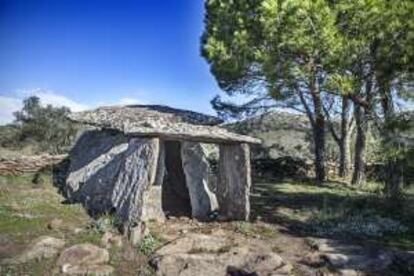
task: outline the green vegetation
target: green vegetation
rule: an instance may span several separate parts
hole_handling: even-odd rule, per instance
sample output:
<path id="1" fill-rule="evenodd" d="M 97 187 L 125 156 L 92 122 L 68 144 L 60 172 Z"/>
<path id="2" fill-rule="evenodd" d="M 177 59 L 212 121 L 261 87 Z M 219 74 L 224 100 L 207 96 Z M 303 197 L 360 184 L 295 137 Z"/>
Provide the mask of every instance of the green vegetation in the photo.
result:
<path id="1" fill-rule="evenodd" d="M 414 112 L 400 110 L 399 104 L 414 98 L 414 2 L 403 0 L 337 0 L 206 0 L 205 31 L 202 38 L 201 51 L 220 87 L 231 97 L 237 95 L 246 96 L 246 103 L 236 104 L 219 96 L 212 100 L 213 108 L 225 119 L 247 119 L 226 125 L 229 129 L 264 139 L 263 148 L 253 147 L 253 161 L 277 160 L 281 163 L 263 162 L 259 165 L 269 170 L 288 172 L 286 178 L 292 179 L 295 172 L 308 181 L 255 181 L 251 197 L 254 222 L 223 222 L 220 226 L 232 234 L 259 242 L 277 240 L 289 244 L 299 236 L 333 238 L 378 245 L 394 249 L 413 250 L 414 243 Z M 35 238 L 45 235 L 63 238 L 69 245 L 86 242 L 100 245 L 103 234 L 120 226 L 115 217 L 109 214 L 94 220 L 89 217 L 81 205 L 66 205 L 53 185 L 50 172 L 46 171 L 18 176 L 0 176 L 0 241 L 13 244 L 10 248 L 0 248 L 0 258 L 15 256 Z M 24 99 L 24 109 L 15 113 L 15 123 L 0 127 L 0 156 L 7 157 L 15 155 L 47 153 L 58 154 L 67 152 L 79 129 L 67 117 L 71 111 L 64 107 L 42 106 L 37 96 Z M 111 248 L 111 263 L 120 275 L 127 274 L 154 275 L 154 270 L 147 265 L 148 258 L 165 242 L 159 235 L 162 227 L 142 240 L 137 247 L 126 245 L 121 248 Z M 54 259 L 1 268 L 0 274 L 13 275 L 32 273 L 39 275 L 53 274 Z M 191 230 L 212 233 L 214 222 L 207 226 L 187 221 Z M 279 108 L 287 108 L 302 114 L 268 112 Z M 308 168 L 314 168 L 315 180 L 309 181 Z M 297 161 L 290 171 L 282 162 Z M 273 252 L 283 252 L 283 246 L 273 245 Z M 375 177 L 368 178 L 368 169 L 373 168 Z M 206 253 L 227 252 L 230 248 L 226 246 L 215 252 Z M 57 226 L 50 227 L 51 220 L 60 220 Z M 194 248 L 190 253 L 201 253 L 203 249 Z M 188 230 L 181 232 L 173 230 L 173 235 L 185 234 Z M 313 160 L 314 166 L 309 166 L 309 159 Z M 333 167 L 338 170 L 327 171 Z"/>
<path id="2" fill-rule="evenodd" d="M 63 199 L 52 186 L 52 181 L 50 173 L 45 173 L 41 176 L 48 181 L 41 187 L 31 182 L 35 174 L 27 174 L 20 176 L 0 176 L 0 213 L 1 217 L 0 224 L 1 233 L 9 236 L 18 242 L 26 242 L 46 232 L 48 223 L 53 219 L 59 219 L 63 220 L 65 226 L 80 227 L 85 226 L 90 219 L 84 210 L 81 205 L 68 205 L 62 204 Z M 50 234 L 56 234 L 60 236 L 70 234 L 69 229 L 63 232 L 59 231 L 50 230 Z"/>
<path id="3" fill-rule="evenodd" d="M 102 234 L 112 229 L 118 229 L 119 225 L 119 222 L 117 218 L 114 214 L 107 214 L 101 216 L 92 222 L 93 223 L 89 226 L 90 231 Z"/>
<path id="4" fill-rule="evenodd" d="M 103 216 L 95 220 L 90 217 L 81 205 L 73 204 L 64 204 L 64 199 L 53 185 L 50 171 L 44 171 L 38 176 L 32 172 L 18 176 L 0 176 L 0 232 L 1 242 L 7 241 L 8 246 L 0 247 L 0 260 L 16 256 L 30 244 L 34 239 L 44 235 L 64 239 L 67 247 L 81 243 L 90 243 L 100 246 L 102 237 L 105 231 L 115 231 L 116 221 L 112 215 Z M 110 249 L 111 263 L 119 275 L 154 275 L 153 269 L 147 264 L 147 260 L 139 248 L 133 248 L 124 241 L 124 246 L 120 248 L 115 247 Z M 0 265 L 0 275 L 57 275 L 56 258 L 37 261 L 31 261 L 27 263 L 16 265 Z M 145 252 L 153 252 L 160 240 L 151 236 L 153 240 L 148 239 L 143 247 Z M 35 177 L 44 179 L 42 185 L 32 183 Z M 60 222 L 54 226 L 50 227 L 52 220 L 59 220 Z M 126 260 L 124 256 L 129 256 Z"/>
<path id="5" fill-rule="evenodd" d="M 202 55 L 207 61 L 220 87 L 230 96 L 238 95 L 247 96 L 246 102 L 239 104 L 216 97 L 211 104 L 223 118 L 241 118 L 281 107 L 287 108 L 306 114 L 309 124 L 316 180 L 320 184 L 326 180 L 325 162 L 330 155 L 326 139 L 327 133 L 331 134 L 339 153 L 336 161 L 339 166 L 338 174 L 346 179 L 352 171 L 352 184 L 361 185 L 365 182 L 367 143 L 371 130 L 377 133 L 384 170 L 384 180 L 389 198 L 397 196 L 406 181 L 405 159 L 395 155 L 405 145 L 398 141 L 400 134 L 397 128 L 390 127 L 394 119 L 399 117 L 398 101 L 406 100 L 412 93 L 413 75 L 414 15 L 414 5 L 412 1 L 365 0 L 361 1 L 295 0 L 271 0 L 255 1 L 209 0 L 206 4 L 205 29 L 202 40 Z M 350 148 L 353 134 L 355 135 L 352 156 Z"/>
<path id="6" fill-rule="evenodd" d="M 409 189 L 401 200 L 395 205 L 386 200 L 378 183 L 370 182 L 359 188 L 341 183 L 327 183 L 322 186 L 307 182 L 279 182 L 255 181 L 251 198 L 253 217 L 257 217 L 258 222 L 231 222 L 220 225 L 230 233 L 241 234 L 249 239 L 259 239 L 265 241 L 284 241 L 288 246 L 291 236 L 285 233 L 292 233 L 297 236 L 316 237 L 328 237 L 354 239 L 360 242 L 372 242 L 391 248 L 412 249 L 414 245 L 414 189 Z M 100 245 L 102 236 L 105 231 L 111 231 L 116 224 L 115 218 L 109 214 L 93 221 L 80 205 L 66 205 L 61 203 L 63 199 L 52 185 L 50 173 L 44 172 L 40 175 L 44 181 L 43 185 L 32 184 L 35 174 L 27 174 L 19 176 L 0 176 L 0 234 L 12 241 L 14 250 L 0 251 L 0 257 L 13 256 L 23 249 L 35 238 L 45 235 L 66 239 L 67 246 L 87 242 Z M 116 268 L 117 273 L 124 274 L 154 275 L 154 269 L 148 265 L 148 258 L 165 243 L 161 234 L 156 231 L 145 237 L 136 248 L 126 243 L 120 248 L 110 248 L 111 259 L 110 264 Z M 45 260 L 20 265 L 4 266 L 1 271 L 12 275 L 30 273 L 34 275 L 47 275 L 55 269 L 55 260 Z M 274 253 L 282 254 L 286 250 L 285 245 L 272 244 Z M 51 229 L 47 226 L 52 219 L 62 219 L 63 224 Z M 204 231 L 216 230 L 217 224 L 213 223 L 204 225 Z M 230 248 L 226 246 L 213 253 L 227 252 Z M 182 223 L 188 224 L 187 220 Z"/>
<path id="7" fill-rule="evenodd" d="M 153 234 L 151 234 L 146 236 L 145 236 L 141 242 L 140 243 L 138 247 L 139 252 L 147 256 L 149 256 L 155 252 L 163 243 L 162 239 L 157 236 Z"/>
<path id="8" fill-rule="evenodd" d="M 389 202 L 382 193 L 383 189 L 377 183 L 369 182 L 360 189 L 341 183 L 328 183 L 323 186 L 315 185 L 309 182 L 285 182 L 279 183 L 259 182 L 254 185 L 252 200 L 254 215 L 261 216 L 264 220 L 280 224 L 297 233 L 301 233 L 308 236 L 317 236 L 372 241 L 386 246 L 407 249 L 414 248 L 414 193 L 408 190 L 399 202 Z"/>
<path id="9" fill-rule="evenodd" d="M 13 150 L 18 150 L 20 154 L 32 154 L 48 152 L 48 153 L 55 154 L 66 152 L 71 145 L 77 132 L 75 124 L 68 120 L 67 116 L 71 111 L 65 107 L 54 107 L 50 105 L 44 106 L 41 105 L 39 98 L 33 96 L 24 100 L 22 110 L 14 113 L 15 119 L 15 123 L 0 127 L 0 144 L 2 153 L 6 153 L 6 156 L 10 155 Z"/>

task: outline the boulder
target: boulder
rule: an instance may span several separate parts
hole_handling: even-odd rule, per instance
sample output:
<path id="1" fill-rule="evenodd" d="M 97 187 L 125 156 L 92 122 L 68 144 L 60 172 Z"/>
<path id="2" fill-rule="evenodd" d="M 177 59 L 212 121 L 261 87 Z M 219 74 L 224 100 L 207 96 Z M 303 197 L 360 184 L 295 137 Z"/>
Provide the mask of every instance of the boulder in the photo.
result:
<path id="1" fill-rule="evenodd" d="M 62 268 L 68 269 L 69 266 L 76 266 L 95 265 L 106 264 L 109 260 L 109 254 L 107 250 L 94 245 L 89 243 L 80 244 L 74 245 L 64 250 L 58 258 L 57 265 Z"/>
<path id="2" fill-rule="evenodd" d="M 137 245 L 141 242 L 143 238 L 149 234 L 149 231 L 145 222 L 139 222 L 133 227 L 129 227 L 127 230 L 127 235 L 128 239 L 132 245 Z"/>
<path id="3" fill-rule="evenodd" d="M 393 270 L 398 272 L 404 275 L 414 275 L 414 251 L 400 251 L 402 252 L 397 252 L 395 253 L 392 266 Z"/>
<path id="4" fill-rule="evenodd" d="M 34 240 L 21 254 L 14 258 L 3 261 L 3 263 L 23 263 L 28 262 L 34 260 L 38 260 L 50 258 L 55 257 L 64 246 L 65 245 L 65 241 L 61 239 L 56 238 L 47 236 L 43 236 Z"/>
<path id="5" fill-rule="evenodd" d="M 163 256 L 177 254 L 181 253 L 196 252 L 217 252 L 224 248 L 230 247 L 232 245 L 230 241 L 224 237 L 193 233 L 189 233 L 181 238 L 175 240 L 159 249 L 156 253 L 157 256 Z"/>
<path id="6" fill-rule="evenodd" d="M 112 247 L 122 247 L 123 243 L 122 238 L 121 236 L 109 231 L 107 232 L 105 232 L 101 239 L 101 245 L 106 248 L 108 249 Z"/>
<path id="7" fill-rule="evenodd" d="M 359 245 L 351 244 L 339 240 L 321 239 L 312 239 L 312 243 L 319 252 L 319 255 L 330 264 L 333 268 L 343 271 L 350 271 L 357 270 L 367 272 L 375 272 L 386 271 L 393 262 L 393 253 L 380 248 L 372 247 L 364 247 Z"/>
<path id="8" fill-rule="evenodd" d="M 100 276 L 109 275 L 113 274 L 114 270 L 113 266 L 100 264 L 98 265 L 94 264 L 88 265 L 73 265 L 67 264 L 61 267 L 63 268 L 61 269 L 62 273 L 69 275 L 98 275 Z"/>
<path id="9" fill-rule="evenodd" d="M 54 230 L 61 229 L 63 225 L 63 220 L 58 218 L 56 218 L 52 219 L 47 225 L 47 228 L 50 230 Z"/>
<path id="10" fill-rule="evenodd" d="M 9 257 L 17 255 L 16 254 L 16 253 L 21 251 L 21 248 L 19 248 L 20 246 L 18 245 L 11 239 L 6 235 L 0 233 L 0 260 L 4 260 L 3 261 L 0 261 L 0 265 L 5 260 L 8 260 Z"/>
<path id="11" fill-rule="evenodd" d="M 290 275 L 292 268 L 290 264 L 286 262 L 278 255 L 272 252 L 270 248 L 266 250 L 248 245 L 239 246 L 232 244 L 231 240 L 223 236 L 216 236 L 200 234 L 189 234 L 159 249 L 155 254 L 151 262 L 157 268 L 157 275 L 180 276 L 201 275 L 199 276 L 210 275 Z"/>

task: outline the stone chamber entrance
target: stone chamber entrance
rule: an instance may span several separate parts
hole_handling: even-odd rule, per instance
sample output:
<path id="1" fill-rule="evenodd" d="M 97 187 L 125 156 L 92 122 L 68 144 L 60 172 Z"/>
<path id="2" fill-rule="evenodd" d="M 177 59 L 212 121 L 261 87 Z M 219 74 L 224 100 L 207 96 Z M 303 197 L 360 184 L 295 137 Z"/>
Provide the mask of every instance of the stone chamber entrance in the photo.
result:
<path id="1" fill-rule="evenodd" d="M 161 158 L 160 162 L 164 162 L 165 167 L 163 180 L 161 184 L 162 186 L 161 206 L 163 211 L 166 216 L 186 216 L 190 217 L 192 210 L 190 195 L 187 186 L 184 170 L 182 165 L 181 148 L 181 143 L 178 141 L 164 141 L 164 147 L 165 153 Z M 164 160 L 162 160 L 163 156 Z"/>
<path id="2" fill-rule="evenodd" d="M 198 143 L 175 140 L 165 140 L 159 139 L 159 156 L 157 162 L 156 174 L 154 184 L 150 186 L 147 194 L 146 203 L 143 207 L 145 216 L 145 220 L 158 220 L 164 217 L 179 217 L 184 216 L 196 218 L 205 221 L 211 219 L 213 212 L 218 212 L 218 205 L 215 193 L 217 182 L 217 175 L 213 173 L 210 163 L 208 159 L 208 154 L 202 144 Z"/>

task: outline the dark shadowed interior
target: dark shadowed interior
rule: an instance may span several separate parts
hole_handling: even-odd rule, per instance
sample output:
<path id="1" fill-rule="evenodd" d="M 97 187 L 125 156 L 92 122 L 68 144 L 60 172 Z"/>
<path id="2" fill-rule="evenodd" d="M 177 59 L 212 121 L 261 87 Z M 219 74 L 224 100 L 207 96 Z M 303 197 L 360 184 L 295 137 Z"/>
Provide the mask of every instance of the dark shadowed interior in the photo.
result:
<path id="1" fill-rule="evenodd" d="M 162 190 L 162 209 L 167 216 L 191 216 L 191 203 L 188 189 L 186 185 L 186 181 L 184 171 L 182 166 L 181 149 L 181 143 L 178 141 L 165 141 L 164 147 L 165 149 L 165 172 Z"/>

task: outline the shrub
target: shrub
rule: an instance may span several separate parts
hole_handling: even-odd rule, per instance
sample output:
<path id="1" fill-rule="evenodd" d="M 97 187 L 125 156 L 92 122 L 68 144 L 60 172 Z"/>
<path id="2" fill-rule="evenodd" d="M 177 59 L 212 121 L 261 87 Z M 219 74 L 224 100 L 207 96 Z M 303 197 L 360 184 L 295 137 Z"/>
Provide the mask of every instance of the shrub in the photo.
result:
<path id="1" fill-rule="evenodd" d="M 118 228 L 119 224 L 119 221 L 116 216 L 111 214 L 107 214 L 102 216 L 95 220 L 91 223 L 90 228 L 93 231 L 101 234 L 114 229 Z"/>
<path id="2" fill-rule="evenodd" d="M 152 254 L 154 253 L 156 249 L 160 247 L 162 243 L 162 240 L 159 238 L 151 234 L 147 235 L 147 237 L 146 235 L 140 243 L 138 247 L 139 252 L 147 256 Z"/>
<path id="3" fill-rule="evenodd" d="M 23 144 L 27 143 L 32 144 L 36 144 L 41 152 L 48 152 L 54 154 L 65 152 L 75 138 L 77 131 L 75 124 L 70 121 L 66 116 L 71 112 L 67 107 L 53 107 L 52 105 L 42 106 L 38 97 L 33 96 L 24 100 L 24 106 L 22 110 L 14 113 L 15 119 L 14 129 L 15 128 L 19 129 L 15 135 L 15 139 L 18 143 Z"/>

